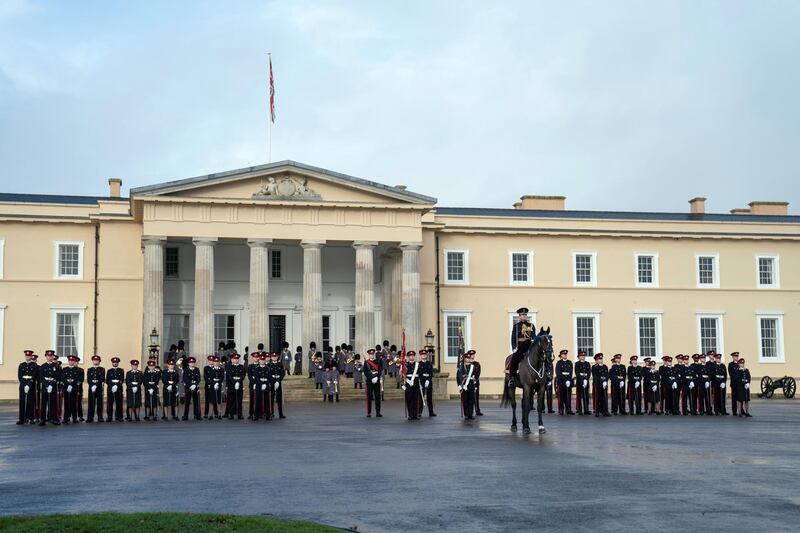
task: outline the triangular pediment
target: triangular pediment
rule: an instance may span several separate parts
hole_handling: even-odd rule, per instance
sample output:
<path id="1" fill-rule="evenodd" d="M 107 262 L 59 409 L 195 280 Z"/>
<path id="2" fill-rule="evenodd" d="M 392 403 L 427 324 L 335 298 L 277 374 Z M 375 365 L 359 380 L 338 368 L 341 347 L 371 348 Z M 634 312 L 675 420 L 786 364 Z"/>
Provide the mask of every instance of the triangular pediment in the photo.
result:
<path id="1" fill-rule="evenodd" d="M 290 161 L 284 161 L 275 163 L 174 181 L 132 189 L 131 196 L 172 196 L 194 198 L 251 199 L 268 202 L 293 200 L 302 201 L 370 203 L 406 203 L 434 205 L 437 199 L 407 190 Z"/>

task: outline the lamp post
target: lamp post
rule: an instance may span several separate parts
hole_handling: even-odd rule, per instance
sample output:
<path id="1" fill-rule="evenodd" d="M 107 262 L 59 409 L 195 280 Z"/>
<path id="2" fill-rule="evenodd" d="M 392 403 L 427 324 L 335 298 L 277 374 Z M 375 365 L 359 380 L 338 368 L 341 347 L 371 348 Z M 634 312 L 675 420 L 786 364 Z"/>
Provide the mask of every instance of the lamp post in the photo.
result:
<path id="1" fill-rule="evenodd" d="M 155 356 L 157 359 L 159 352 L 160 347 L 159 344 L 159 335 L 157 329 L 153 328 L 150 334 L 150 340 L 149 351 L 151 356 Z"/>
<path id="2" fill-rule="evenodd" d="M 436 357 L 434 343 L 434 335 L 430 328 L 425 335 L 425 348 L 429 355 L 432 366 L 436 366 Z"/>

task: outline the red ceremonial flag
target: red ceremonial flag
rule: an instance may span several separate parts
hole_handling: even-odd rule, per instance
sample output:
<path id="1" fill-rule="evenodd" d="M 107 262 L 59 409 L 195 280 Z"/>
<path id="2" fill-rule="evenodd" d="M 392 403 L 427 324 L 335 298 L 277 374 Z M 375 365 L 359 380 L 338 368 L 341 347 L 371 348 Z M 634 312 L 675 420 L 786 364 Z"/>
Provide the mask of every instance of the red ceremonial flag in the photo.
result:
<path id="1" fill-rule="evenodd" d="M 405 363 L 406 351 L 406 345 L 405 330 L 402 330 L 402 339 L 400 359 L 401 367 L 401 375 L 404 380 L 406 376 L 406 367 Z"/>
<path id="2" fill-rule="evenodd" d="M 270 118 L 272 123 L 276 122 L 275 121 L 275 92 L 274 83 L 273 72 L 272 68 L 271 55 L 269 55 L 269 88 L 270 110 Z"/>

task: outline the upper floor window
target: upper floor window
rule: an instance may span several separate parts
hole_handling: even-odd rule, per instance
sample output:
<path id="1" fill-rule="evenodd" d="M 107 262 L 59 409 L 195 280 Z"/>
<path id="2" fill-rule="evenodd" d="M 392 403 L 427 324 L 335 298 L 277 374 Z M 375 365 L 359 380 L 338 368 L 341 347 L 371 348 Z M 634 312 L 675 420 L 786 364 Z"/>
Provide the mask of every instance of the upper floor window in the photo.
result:
<path id="1" fill-rule="evenodd" d="M 574 282 L 574 286 L 596 286 L 596 252 L 573 252 Z"/>
<path id="2" fill-rule="evenodd" d="M 533 285 L 533 252 L 529 251 L 509 251 L 510 285 Z"/>
<path id="3" fill-rule="evenodd" d="M 719 288 L 719 254 L 697 254 L 696 258 L 697 266 L 697 284 L 698 288 Z"/>
<path id="4" fill-rule="evenodd" d="M 779 256 L 756 256 L 757 265 L 758 287 L 761 288 L 779 288 Z"/>
<path id="5" fill-rule="evenodd" d="M 166 247 L 164 251 L 164 258 L 165 262 L 164 267 L 164 275 L 167 277 L 178 277 L 179 271 L 179 248 L 175 247 Z"/>
<path id="6" fill-rule="evenodd" d="M 445 257 L 446 283 L 451 284 L 469 284 L 468 250 L 445 250 Z"/>
<path id="7" fill-rule="evenodd" d="M 55 267 L 55 273 L 54 277 L 57 279 L 83 279 L 83 251 L 84 243 L 81 241 L 54 241 Z"/>
<path id="8" fill-rule="evenodd" d="M 272 249 L 270 252 L 270 279 L 282 279 L 282 257 L 281 250 Z"/>
<path id="9" fill-rule="evenodd" d="M 659 283 L 658 264 L 658 254 L 654 253 L 635 253 L 636 279 L 636 287 L 658 287 Z"/>
<path id="10" fill-rule="evenodd" d="M 698 336 L 700 353 L 705 354 L 711 351 L 724 353 L 723 341 L 722 318 L 721 314 L 698 313 L 697 317 L 698 323 Z"/>

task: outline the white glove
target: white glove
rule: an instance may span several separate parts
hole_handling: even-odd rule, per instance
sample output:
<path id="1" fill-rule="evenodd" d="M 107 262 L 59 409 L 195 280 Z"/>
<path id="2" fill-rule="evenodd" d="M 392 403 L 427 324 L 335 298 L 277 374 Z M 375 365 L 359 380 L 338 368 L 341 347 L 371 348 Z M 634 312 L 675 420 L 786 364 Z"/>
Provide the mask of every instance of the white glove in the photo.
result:
<path id="1" fill-rule="evenodd" d="M 404 392 L 406 390 L 406 386 L 405 384 L 401 386 L 401 388 Z"/>
<path id="2" fill-rule="evenodd" d="M 690 382 L 689 384 L 689 388 L 692 389 L 696 386 L 695 385 L 694 382 Z"/>
<path id="3" fill-rule="evenodd" d="M 674 383 L 673 381 L 672 385 L 672 389 L 674 390 L 678 388 L 678 387 L 677 383 Z"/>
<path id="4" fill-rule="evenodd" d="M 572 381 L 568 380 L 565 383 L 565 385 L 568 389 L 571 385 L 571 382 Z"/>
<path id="5" fill-rule="evenodd" d="M 71 393 L 73 389 L 72 385 L 68 385 L 67 388 L 67 392 Z"/>
<path id="6" fill-rule="evenodd" d="M 607 389 L 607 385 L 608 385 L 607 381 L 604 380 L 602 383 L 602 385 L 603 389 Z"/>
<path id="7" fill-rule="evenodd" d="M 25 385 L 24 388 L 24 393 L 26 393 L 26 394 L 30 391 L 30 387 L 29 385 Z"/>
<path id="8" fill-rule="evenodd" d="M 371 381 L 373 384 L 377 384 L 378 383 L 378 379 L 377 377 L 373 377 L 371 380 Z"/>
<path id="9" fill-rule="evenodd" d="M 239 390 L 240 388 L 240 383 L 238 382 L 236 382 L 234 386 L 235 390 Z"/>
<path id="10" fill-rule="evenodd" d="M 406 383 L 409 385 L 413 385 L 413 380 L 411 379 L 406 379 Z"/>
<path id="11" fill-rule="evenodd" d="M 134 386 L 133 388 L 132 386 L 132 391 L 133 393 L 137 393 L 138 391 L 138 387 Z"/>
<path id="12" fill-rule="evenodd" d="M 193 384 L 190 386 L 190 390 L 193 391 L 195 391 L 197 387 L 197 385 Z"/>
<path id="13" fill-rule="evenodd" d="M 635 381 L 634 383 L 634 387 L 638 389 L 640 387 L 641 383 L 640 381 Z"/>
<path id="14" fill-rule="evenodd" d="M 622 381 L 619 381 L 619 387 L 622 388 L 624 387 L 624 381 L 620 380 Z"/>
<path id="15" fill-rule="evenodd" d="M 428 380 L 426 380 L 424 386 L 426 388 L 428 388 L 430 384 L 430 381 Z"/>
<path id="16" fill-rule="evenodd" d="M 172 385 L 168 385 L 167 388 L 168 391 L 172 391 L 172 387 L 173 389 Z"/>
<path id="17" fill-rule="evenodd" d="M 91 390 L 92 393 L 96 392 L 97 387 L 96 385 L 92 385 Z"/>
<path id="18" fill-rule="evenodd" d="M 279 389 L 280 385 L 280 383 L 276 381 L 274 384 L 274 389 L 277 391 Z"/>
<path id="19" fill-rule="evenodd" d="M 219 390 L 219 383 L 215 383 L 214 385 L 214 389 L 217 390 Z"/>
<path id="20" fill-rule="evenodd" d="M 727 383 L 723 382 L 719 384 L 721 389 L 725 389 L 726 388 L 726 384 Z"/>
<path id="21" fill-rule="evenodd" d="M 744 384 L 745 389 L 749 389 L 750 388 L 750 384 L 749 383 L 745 383 L 745 386 Z"/>
<path id="22" fill-rule="evenodd" d="M 588 386 L 588 382 L 585 378 L 583 381 L 583 388 L 586 388 Z"/>
<path id="23" fill-rule="evenodd" d="M 710 386 L 710 382 L 705 382 L 705 388 L 709 388 Z"/>
<path id="24" fill-rule="evenodd" d="M 657 391 L 657 386 L 655 385 L 652 386 L 652 391 L 655 391 L 653 392 Z"/>
<path id="25" fill-rule="evenodd" d="M 267 386 L 267 384 L 262 384 L 261 388 L 262 392 L 264 390 L 266 390 Z"/>
<path id="26" fill-rule="evenodd" d="M 48 385 L 47 390 L 48 393 L 52 393 L 53 389 L 52 385 Z"/>
<path id="27" fill-rule="evenodd" d="M 112 393 L 116 393 L 118 391 L 118 387 L 117 385 L 113 385 L 112 388 Z"/>

